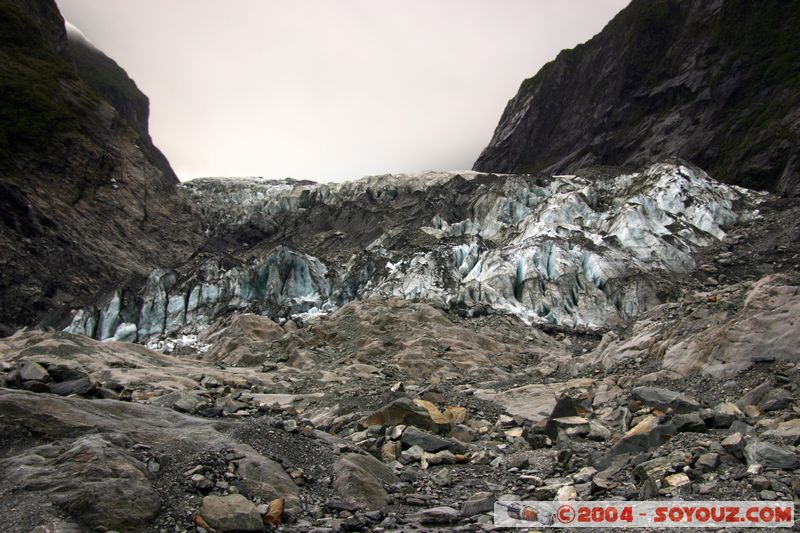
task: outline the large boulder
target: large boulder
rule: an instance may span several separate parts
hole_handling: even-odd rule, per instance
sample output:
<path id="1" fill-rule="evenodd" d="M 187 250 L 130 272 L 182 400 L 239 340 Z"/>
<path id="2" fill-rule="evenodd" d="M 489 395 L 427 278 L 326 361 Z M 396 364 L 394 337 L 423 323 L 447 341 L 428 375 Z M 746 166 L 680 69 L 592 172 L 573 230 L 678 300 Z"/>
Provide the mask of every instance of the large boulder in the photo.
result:
<path id="1" fill-rule="evenodd" d="M 758 464 L 767 469 L 794 469 L 800 467 L 800 460 L 794 451 L 773 444 L 765 441 L 757 440 L 753 440 L 746 445 L 744 451 L 744 455 L 748 465 Z"/>
<path id="2" fill-rule="evenodd" d="M 146 466 L 119 446 L 134 444 L 123 437 L 106 438 L 99 435 L 88 435 L 72 440 L 65 440 L 32 448 L 21 454 L 0 461 L 0 482 L 35 499 L 38 493 L 48 493 L 50 501 L 89 530 L 100 528 L 127 532 L 142 531 L 150 521 L 158 515 L 160 508 L 160 498 L 148 479 Z"/>
<path id="3" fill-rule="evenodd" d="M 232 447 L 232 452 L 241 457 L 237 461 L 238 466 L 236 471 L 239 479 L 236 483 L 241 491 L 252 496 L 258 496 L 266 500 L 275 500 L 284 497 L 286 508 L 291 511 L 299 510 L 300 504 L 299 491 L 297 486 L 280 464 L 259 454 L 252 448 L 246 445 L 237 445 Z"/>
<path id="4" fill-rule="evenodd" d="M 366 427 L 374 425 L 388 426 L 399 425 L 403 425 L 414 426 L 432 431 L 437 431 L 438 426 L 430 416 L 429 412 L 408 398 L 400 398 L 382 407 L 362 421 L 362 425 Z"/>
<path id="5" fill-rule="evenodd" d="M 390 484 L 399 482 L 391 468 L 371 456 L 354 454 L 347 454 L 337 461 L 334 465 L 335 478 L 334 487 L 343 498 L 371 509 L 378 509 L 387 506 L 387 493 L 383 487 L 384 483 Z"/>
<path id="6" fill-rule="evenodd" d="M 699 410 L 700 406 L 697 400 L 687 395 L 667 389 L 658 387 L 643 386 L 635 388 L 630 392 L 633 399 L 649 407 L 655 408 L 665 412 L 670 411 L 677 413 L 686 413 Z"/>
<path id="7" fill-rule="evenodd" d="M 641 453 L 657 448 L 670 439 L 676 432 L 675 426 L 670 416 L 658 417 L 649 415 L 626 433 L 598 462 L 598 467 L 605 468 L 615 461 L 616 457 Z"/>
<path id="8" fill-rule="evenodd" d="M 265 528 L 261 516 L 252 502 L 240 494 L 232 494 L 227 496 L 206 496 L 203 500 L 199 513 L 210 526 L 222 533 L 231 532 L 261 532 Z"/>
<path id="9" fill-rule="evenodd" d="M 456 446 L 453 441 L 437 436 L 413 426 L 409 426 L 404 431 L 401 437 L 401 441 L 404 446 L 409 447 L 418 446 L 427 452 L 436 452 Z"/>

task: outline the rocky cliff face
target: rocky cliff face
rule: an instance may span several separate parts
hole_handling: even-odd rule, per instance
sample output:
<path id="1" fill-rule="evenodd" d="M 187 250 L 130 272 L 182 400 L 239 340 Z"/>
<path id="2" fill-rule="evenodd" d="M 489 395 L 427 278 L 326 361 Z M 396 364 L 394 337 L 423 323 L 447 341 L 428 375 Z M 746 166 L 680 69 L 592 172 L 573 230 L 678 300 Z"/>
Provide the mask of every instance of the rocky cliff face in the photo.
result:
<path id="1" fill-rule="evenodd" d="M 0 213 L 0 245 L 4 251 L 0 264 L 0 324 L 16 327 L 45 319 L 65 303 L 83 298 L 91 301 L 109 285 L 113 287 L 138 276 L 145 276 L 156 266 L 190 254 L 199 241 L 198 227 L 175 184 L 174 175 L 149 152 L 141 113 L 135 118 L 129 109 L 123 97 L 112 97 L 92 78 L 84 80 L 85 68 L 75 69 L 61 16 L 52 0 L 26 2 L 0 1 L 0 94 Z"/>
<path id="2" fill-rule="evenodd" d="M 800 4 L 778 0 L 755 3 L 744 0 L 635 0 L 590 41 L 562 53 L 531 78 L 523 82 L 516 96 L 508 103 L 492 139 L 475 164 L 475 170 L 487 172 L 570 172 L 584 166 L 599 164 L 638 166 L 665 156 L 679 156 L 700 165 L 721 181 L 793 195 L 800 195 L 800 94 L 797 90 L 800 68 Z"/>
<path id="3" fill-rule="evenodd" d="M 94 91 L 113 106 L 122 118 L 126 120 L 138 135 L 140 148 L 144 151 L 151 163 L 159 168 L 167 178 L 177 183 L 178 179 L 166 158 L 153 143 L 149 133 L 149 98 L 139 90 L 134 80 L 130 78 L 125 70 L 91 43 L 80 33 L 67 26 L 67 50 L 69 58 L 73 61 L 78 74 Z"/>

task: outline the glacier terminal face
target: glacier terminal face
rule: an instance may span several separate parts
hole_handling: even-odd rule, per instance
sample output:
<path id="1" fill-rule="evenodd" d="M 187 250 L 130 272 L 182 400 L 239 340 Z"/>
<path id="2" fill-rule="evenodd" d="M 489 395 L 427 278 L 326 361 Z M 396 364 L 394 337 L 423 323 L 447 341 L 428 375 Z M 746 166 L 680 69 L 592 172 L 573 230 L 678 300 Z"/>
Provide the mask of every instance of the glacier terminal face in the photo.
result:
<path id="1" fill-rule="evenodd" d="M 700 169 L 678 161 L 665 161 L 636 172 L 558 176 L 496 175 L 471 172 L 433 172 L 416 175 L 384 175 L 338 184 L 252 178 L 195 180 L 182 186 L 198 206 L 209 242 L 194 260 L 175 270 L 155 270 L 141 287 L 117 290 L 99 305 L 75 310 L 67 330 L 97 338 L 146 342 L 163 337 L 195 334 L 217 318 L 233 311 L 250 311 L 277 319 L 328 312 L 356 299 L 387 297 L 420 300 L 466 313 L 502 312 L 515 315 L 528 322 L 591 330 L 608 329 L 662 302 L 673 278 L 695 270 L 694 252 L 724 238 L 729 227 L 757 216 L 762 194 L 716 182 Z"/>

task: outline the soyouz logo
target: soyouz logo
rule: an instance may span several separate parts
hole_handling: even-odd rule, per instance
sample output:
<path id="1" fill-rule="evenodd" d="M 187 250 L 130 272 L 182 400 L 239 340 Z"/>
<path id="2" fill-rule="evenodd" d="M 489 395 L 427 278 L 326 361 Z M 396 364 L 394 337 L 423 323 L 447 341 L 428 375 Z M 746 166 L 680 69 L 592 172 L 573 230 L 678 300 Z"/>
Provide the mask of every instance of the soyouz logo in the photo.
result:
<path id="1" fill-rule="evenodd" d="M 494 508 L 494 524 L 499 527 L 605 527 L 623 528 L 660 527 L 712 527 L 717 528 L 732 527 L 791 528 L 794 523 L 794 502 L 756 501 L 642 501 L 638 502 L 610 501 L 497 501 Z"/>

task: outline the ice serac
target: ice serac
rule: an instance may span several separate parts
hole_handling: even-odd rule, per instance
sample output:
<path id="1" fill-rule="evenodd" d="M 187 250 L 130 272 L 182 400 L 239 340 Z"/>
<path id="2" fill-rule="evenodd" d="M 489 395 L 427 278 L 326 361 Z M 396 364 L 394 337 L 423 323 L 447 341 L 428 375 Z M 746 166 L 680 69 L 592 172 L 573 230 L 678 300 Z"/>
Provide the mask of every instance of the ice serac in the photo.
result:
<path id="1" fill-rule="evenodd" d="M 316 259 L 280 246 L 258 262 L 249 265 L 241 264 L 230 266 L 221 258 L 211 258 L 204 261 L 187 276 L 183 277 L 175 270 L 158 269 L 152 272 L 147 281 L 138 293 L 115 291 L 108 302 L 98 307 L 76 310 L 66 331 L 94 337 L 103 340 L 145 341 L 166 335 L 173 335 L 185 330 L 195 332 L 224 314 L 236 310 L 251 311 L 270 316 L 284 316 L 289 314 L 320 310 L 330 301 L 331 287 L 326 278 L 327 268 Z M 135 302 L 132 309 L 123 302 Z"/>
<path id="2" fill-rule="evenodd" d="M 156 270 L 137 293 L 118 291 L 101 307 L 76 311 L 68 330 L 107 339 L 132 339 L 134 323 L 137 341 L 146 341 L 166 335 L 192 334 L 230 311 L 243 310 L 279 319 L 299 314 L 326 312 L 353 300 L 377 296 L 427 301 L 442 308 L 487 309 L 513 314 L 529 322 L 585 329 L 607 329 L 658 304 L 676 276 L 695 270 L 694 252 L 725 237 L 728 226 L 754 216 L 761 195 L 714 181 L 704 171 L 675 159 L 646 167 L 641 172 L 559 176 L 494 175 L 439 173 L 416 176 L 380 176 L 343 184 L 319 185 L 307 182 L 242 179 L 230 182 L 207 179 L 184 186 L 200 204 L 206 233 L 227 252 L 205 253 L 178 270 Z M 376 217 L 375 224 L 350 222 L 368 216 Z M 245 246 L 237 240 L 244 234 L 250 239 Z M 259 226 L 270 216 L 268 227 Z M 419 210 L 409 216 L 404 209 Z"/>

